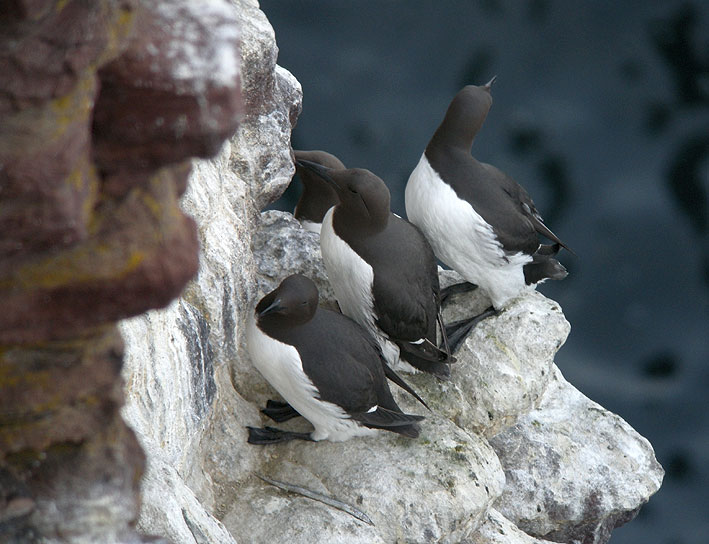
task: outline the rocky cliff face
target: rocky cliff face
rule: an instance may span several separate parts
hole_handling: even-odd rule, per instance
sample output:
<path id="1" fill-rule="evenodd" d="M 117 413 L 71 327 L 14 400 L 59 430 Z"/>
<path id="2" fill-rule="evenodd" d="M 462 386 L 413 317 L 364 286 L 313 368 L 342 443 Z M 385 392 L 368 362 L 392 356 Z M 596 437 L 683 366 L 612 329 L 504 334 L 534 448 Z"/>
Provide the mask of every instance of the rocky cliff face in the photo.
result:
<path id="1" fill-rule="evenodd" d="M 259 211 L 282 193 L 294 173 L 288 137 L 301 109 L 301 87 L 291 75 L 276 65 L 276 48 L 272 28 L 254 0 L 234 0 L 242 31 L 243 92 L 247 111 L 238 131 L 213 160 L 196 162 L 181 204 L 197 222 L 201 249 L 199 274 L 172 306 L 122 322 L 127 362 L 124 372 L 128 400 L 123 413 L 136 432 L 149 458 L 139 528 L 182 542 L 362 542 L 538 543 L 547 541 L 605 543 L 614 527 L 629 520 L 659 487 L 663 474 L 649 443 L 620 418 L 592 402 L 566 382 L 552 360 L 571 330 L 558 305 L 536 293 L 520 298 L 503 313 L 480 324 L 463 344 L 450 382 L 438 382 L 426 375 L 410 376 L 410 381 L 431 406 L 418 440 L 406 440 L 389 434 L 341 443 L 293 443 L 264 448 L 247 445 L 245 426 L 264 424 L 258 409 L 275 394 L 251 365 L 243 343 L 243 322 L 259 297 L 291 272 L 302 272 L 316 279 L 325 305 L 333 300 L 321 262 L 317 236 L 302 229 L 289 213 Z M 267 484 L 258 474 L 342 501 L 367 515 L 371 524 L 337 508 Z M 488 305 L 474 293 L 454 298 L 445 312 L 450 317 Z M 397 399 L 405 410 L 420 412 L 410 399 L 400 394 Z"/>
<path id="2" fill-rule="evenodd" d="M 133 433 L 121 417 L 123 345 L 116 321 L 166 305 L 179 294 L 198 268 L 197 226 L 178 206 L 190 169 L 190 158 L 213 156 L 238 125 L 242 107 L 239 65 L 239 33 L 232 7 L 222 0 L 208 2 L 135 0 L 7 0 L 0 10 L 0 297 L 4 309 L 0 314 L 0 542 L 140 542 L 147 540 L 134 530 L 139 505 L 138 486 L 146 461 Z M 178 412 L 162 428 L 171 435 Z"/>

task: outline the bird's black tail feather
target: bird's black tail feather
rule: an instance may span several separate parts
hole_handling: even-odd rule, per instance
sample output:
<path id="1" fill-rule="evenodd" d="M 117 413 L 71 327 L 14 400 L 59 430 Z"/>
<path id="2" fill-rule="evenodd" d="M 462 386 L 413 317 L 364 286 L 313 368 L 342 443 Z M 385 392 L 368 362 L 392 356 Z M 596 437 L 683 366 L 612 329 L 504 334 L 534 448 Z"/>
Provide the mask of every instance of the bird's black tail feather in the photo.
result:
<path id="1" fill-rule="evenodd" d="M 414 438 L 419 437 L 420 427 L 415 423 L 424 419 L 424 416 L 413 415 L 404 413 L 399 411 L 391 410 L 379 406 L 375 411 L 362 413 L 350 414 L 352 418 L 367 427 L 386 430 L 398 433 L 408 437 Z"/>
<path id="2" fill-rule="evenodd" d="M 410 385 L 403 380 L 397 373 L 386 364 L 383 364 L 385 374 L 388 379 L 393 382 L 406 391 L 410 394 L 425 407 L 430 411 L 429 407 Z"/>
<path id="3" fill-rule="evenodd" d="M 557 244 L 563 247 L 567 250 L 574 255 L 576 255 L 574 251 L 568 246 L 542 222 L 541 218 L 537 215 L 534 214 L 526 216 L 532 223 L 536 231 L 540 234 L 553 241 Z"/>
<path id="4" fill-rule="evenodd" d="M 449 363 L 456 362 L 454 357 L 439 349 L 434 345 L 427 341 L 421 344 L 413 344 L 409 342 L 402 341 L 397 343 L 400 349 L 400 356 L 407 362 L 419 370 L 432 374 L 437 377 L 443 379 L 448 379 L 450 375 Z"/>
<path id="5" fill-rule="evenodd" d="M 547 279 L 558 280 L 564 279 L 568 274 L 567 270 L 559 261 L 554 258 L 560 249 L 561 243 L 557 243 L 549 245 L 541 245 L 532 257 L 532 262 L 524 265 L 523 270 L 526 284 L 529 285 L 538 283 Z"/>

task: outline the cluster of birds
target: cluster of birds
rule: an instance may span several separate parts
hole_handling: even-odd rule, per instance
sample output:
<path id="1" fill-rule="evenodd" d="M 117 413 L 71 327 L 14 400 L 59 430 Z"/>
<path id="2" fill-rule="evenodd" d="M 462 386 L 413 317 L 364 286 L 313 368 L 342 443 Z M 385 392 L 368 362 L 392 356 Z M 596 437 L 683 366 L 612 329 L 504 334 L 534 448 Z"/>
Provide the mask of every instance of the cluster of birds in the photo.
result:
<path id="1" fill-rule="evenodd" d="M 307 433 L 285 431 L 273 427 L 249 428 L 249 443 L 268 444 L 295 439 L 341 441 L 378 432 L 379 428 L 414 438 L 419 435 L 422 416 L 404 413 L 394 401 L 387 380 L 394 382 L 429 407 L 394 370 L 413 368 L 448 380 L 456 346 L 481 319 L 499 312 L 510 300 L 544 280 L 564 278 L 568 273 L 555 257 L 562 247 L 569 249 L 543 222 L 526 190 L 496 167 L 475 160 L 470 149 L 492 105 L 491 79 L 485 86 L 468 85 L 457 93 L 409 179 L 404 193 L 408 222 L 390 211 L 390 192 L 382 180 L 366 169 L 347 169 L 339 159 L 322 151 L 295 151 L 296 169 L 305 187 L 294 213 L 306 229 L 319 232 L 323 260 L 342 314 L 319 307 L 317 286 L 306 276 L 293 274 L 259 301 L 248 324 L 247 343 L 253 364 L 287 402 L 269 400 L 262 412 L 277 423 L 302 415 L 315 427 Z M 490 298 L 492 306 L 480 315 L 445 326 L 441 316 L 441 302 L 449 293 L 478 288 Z M 436 257 L 459 273 L 467 282 L 442 291 L 439 285 Z M 550 240 L 552 244 L 540 244 L 540 235 Z"/>

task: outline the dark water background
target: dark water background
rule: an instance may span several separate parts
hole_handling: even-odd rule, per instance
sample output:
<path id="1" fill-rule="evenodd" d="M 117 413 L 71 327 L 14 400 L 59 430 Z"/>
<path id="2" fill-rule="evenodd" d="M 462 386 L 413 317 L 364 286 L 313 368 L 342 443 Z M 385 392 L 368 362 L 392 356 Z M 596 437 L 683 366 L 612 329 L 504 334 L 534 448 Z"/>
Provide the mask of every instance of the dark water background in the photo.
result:
<path id="1" fill-rule="evenodd" d="M 667 474 L 663 486 L 632 523 L 616 530 L 610 543 L 706 544 L 709 540 L 709 123 L 709 1 L 564 1 L 560 0 L 404 1 L 261 1 L 261 5 L 275 29 L 280 50 L 279 63 L 291 71 L 303 85 L 304 108 L 292 138 L 295 149 L 327 149 L 349 166 L 368 168 L 384 179 L 391 189 L 393 210 L 404 216 L 403 190 L 407 179 L 455 93 L 466 83 L 482 84 L 497 74 L 493 107 L 473 147 L 473 155 L 506 171 L 529 190 L 548 225 L 578 253 L 577 259 L 567 253 L 561 258 L 571 273 L 566 280 L 543 285 L 539 291 L 560 302 L 573 330 L 556 359 L 566 377 L 588 396 L 617 413 L 651 441 Z M 275 205 L 292 211 L 299 186 Z"/>

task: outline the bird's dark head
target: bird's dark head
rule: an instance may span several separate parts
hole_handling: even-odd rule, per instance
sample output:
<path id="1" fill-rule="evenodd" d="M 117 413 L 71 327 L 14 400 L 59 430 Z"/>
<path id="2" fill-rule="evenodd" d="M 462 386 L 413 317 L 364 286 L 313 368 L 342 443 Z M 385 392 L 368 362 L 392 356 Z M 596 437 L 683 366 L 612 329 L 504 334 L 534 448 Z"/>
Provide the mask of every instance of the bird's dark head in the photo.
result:
<path id="1" fill-rule="evenodd" d="M 434 135 L 430 143 L 439 142 L 470 150 L 474 139 L 481 128 L 492 105 L 491 87 L 498 76 L 494 76 L 487 84 L 480 86 L 468 85 L 459 91 L 450 103 L 444 119 Z"/>
<path id="2" fill-rule="evenodd" d="M 390 212 L 390 193 L 385 183 L 378 177 L 368 170 L 355 168 L 342 170 L 328 169 L 309 161 L 299 161 L 300 167 L 309 168 L 333 186 L 341 203 L 336 208 L 337 216 L 363 230 L 377 231 L 386 227 Z"/>
<path id="3" fill-rule="evenodd" d="M 284 279 L 277 288 L 262 298 L 255 308 L 256 317 L 260 326 L 269 325 L 284 327 L 290 327 L 304 324 L 312 319 L 318 307 L 318 290 L 314 283 L 308 277 L 298 274 L 294 274 Z"/>
<path id="4" fill-rule="evenodd" d="M 332 186 L 319 175 L 312 170 L 303 166 L 301 161 L 307 161 L 331 169 L 345 169 L 344 165 L 338 158 L 331 154 L 320 150 L 305 151 L 295 150 L 294 153 L 296 161 L 296 171 L 303 185 L 303 191 L 294 211 L 295 217 L 299 219 L 303 218 L 319 223 L 330 208 L 339 202 L 337 194 Z"/>

